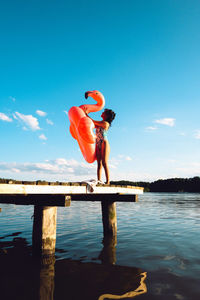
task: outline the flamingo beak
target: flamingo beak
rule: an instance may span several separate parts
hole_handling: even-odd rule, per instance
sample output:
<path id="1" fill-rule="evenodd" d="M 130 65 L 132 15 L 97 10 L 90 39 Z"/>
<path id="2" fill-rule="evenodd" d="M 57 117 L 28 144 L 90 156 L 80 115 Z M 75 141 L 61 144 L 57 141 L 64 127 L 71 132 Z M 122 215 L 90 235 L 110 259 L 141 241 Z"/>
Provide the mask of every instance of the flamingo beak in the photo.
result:
<path id="1" fill-rule="evenodd" d="M 91 91 L 87 91 L 86 93 L 85 91 L 85 97 L 86 99 L 91 95 L 88 95 L 92 92 Z"/>

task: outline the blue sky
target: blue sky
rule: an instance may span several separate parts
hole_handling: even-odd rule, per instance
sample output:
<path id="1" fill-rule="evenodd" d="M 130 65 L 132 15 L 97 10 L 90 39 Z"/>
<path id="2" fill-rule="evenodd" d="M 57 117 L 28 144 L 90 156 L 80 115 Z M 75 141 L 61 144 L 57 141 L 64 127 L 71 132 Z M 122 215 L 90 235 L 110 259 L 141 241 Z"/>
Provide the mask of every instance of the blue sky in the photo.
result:
<path id="1" fill-rule="evenodd" d="M 69 122 L 66 112 L 73 106 L 78 106 L 85 103 L 84 95 L 85 91 L 97 89 L 104 94 L 107 108 L 113 109 L 116 113 L 116 117 L 109 131 L 109 139 L 111 147 L 110 162 L 111 180 L 119 179 L 152 181 L 160 178 L 200 176 L 200 126 L 199 122 L 200 100 L 200 33 L 200 1 L 178 0 L 129 0 L 101 1 L 91 0 L 81 1 L 47 0 L 13 1 L 9 0 L 1 2 L 0 19 L 0 130 L 1 137 L 0 158 L 0 177 L 27 180 L 43 179 L 48 180 L 79 181 L 96 177 L 96 163 L 90 164 L 85 162 L 76 142 L 69 133 Z M 100 119 L 101 112 L 90 114 L 95 119 Z M 87 103 L 95 103 L 89 97 Z"/>

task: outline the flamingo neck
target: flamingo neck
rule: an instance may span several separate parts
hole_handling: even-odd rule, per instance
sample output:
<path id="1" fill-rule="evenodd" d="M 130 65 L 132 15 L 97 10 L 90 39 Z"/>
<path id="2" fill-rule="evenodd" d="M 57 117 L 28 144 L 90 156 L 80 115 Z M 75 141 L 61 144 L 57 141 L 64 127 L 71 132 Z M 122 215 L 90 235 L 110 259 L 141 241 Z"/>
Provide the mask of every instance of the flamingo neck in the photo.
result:
<path id="1" fill-rule="evenodd" d="M 84 105 L 87 109 L 88 113 L 91 112 L 96 112 L 101 110 L 104 106 L 104 105 L 90 104 L 86 105 L 88 104 Z"/>
<path id="2" fill-rule="evenodd" d="M 97 104 L 85 104 L 80 106 L 80 108 L 85 109 L 83 108 L 87 108 L 87 112 L 89 113 L 92 112 L 96 112 L 102 110 L 105 104 L 105 100 L 103 98 L 102 101 L 97 102 Z"/>

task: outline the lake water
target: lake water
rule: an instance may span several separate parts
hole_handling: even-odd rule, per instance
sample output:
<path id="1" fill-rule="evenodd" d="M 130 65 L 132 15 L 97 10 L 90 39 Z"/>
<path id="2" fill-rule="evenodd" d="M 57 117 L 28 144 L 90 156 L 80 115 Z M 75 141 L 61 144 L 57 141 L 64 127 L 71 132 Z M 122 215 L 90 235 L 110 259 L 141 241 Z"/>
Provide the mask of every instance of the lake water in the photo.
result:
<path id="1" fill-rule="evenodd" d="M 145 274 L 146 279 L 142 283 L 145 287 L 137 299 L 180 299 L 197 300 L 200 296 L 200 194 L 174 193 L 147 193 L 139 196 L 139 203 L 117 203 L 117 220 L 118 224 L 117 241 L 103 241 L 101 206 L 100 202 L 72 202 L 70 207 L 58 208 L 57 225 L 56 260 L 56 273 L 53 289 L 54 296 L 42 296 L 38 298 L 32 294 L 28 299 L 94 299 L 121 299 L 113 296 L 98 297 L 106 293 L 105 287 L 107 283 L 111 284 L 115 281 L 116 288 L 120 288 L 120 284 L 123 285 L 123 292 L 119 292 L 126 299 L 134 298 L 134 294 L 126 294 L 126 292 L 134 291 L 141 282 L 140 279 L 134 288 L 128 273 L 138 275 Z M 31 250 L 33 206 L 21 206 L 0 204 L 0 250 L 6 258 L 5 250 L 14 249 L 17 243 L 21 243 L 20 249 L 25 248 Z M 70 286 L 78 290 L 81 285 L 81 281 L 85 280 L 84 286 L 87 285 L 83 274 L 91 277 L 90 294 L 85 287 L 84 292 L 69 294 L 70 287 L 65 288 L 66 278 L 71 278 Z M 101 273 L 104 278 L 109 271 L 113 276 L 101 283 L 97 277 L 93 283 L 94 277 Z M 27 277 L 22 270 L 15 270 L 15 276 Z M 2 300 L 12 298 L 5 289 Z M 23 293 L 25 288 L 21 287 L 19 297 L 24 300 Z M 18 293 L 18 286 L 15 286 L 15 294 Z M 14 254 L 17 261 L 18 252 Z M 68 275 L 65 270 L 71 270 Z M 68 296 L 64 297 L 65 290 Z M 1 273 L 1 279 L 5 276 Z M 126 282 L 122 283 L 123 277 Z M 115 295 L 119 295 L 116 290 Z"/>

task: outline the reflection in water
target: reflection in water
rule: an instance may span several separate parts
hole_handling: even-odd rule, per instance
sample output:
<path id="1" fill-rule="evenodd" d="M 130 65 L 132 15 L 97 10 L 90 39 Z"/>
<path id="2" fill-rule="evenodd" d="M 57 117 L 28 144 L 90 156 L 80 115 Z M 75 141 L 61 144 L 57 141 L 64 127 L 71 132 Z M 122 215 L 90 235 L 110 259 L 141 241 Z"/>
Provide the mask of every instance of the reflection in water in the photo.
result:
<path id="1" fill-rule="evenodd" d="M 102 264 L 113 264 L 113 266 L 116 262 L 116 250 L 115 246 L 117 245 L 117 236 L 111 237 L 113 236 L 106 236 L 108 237 L 104 237 L 103 242 L 102 240 L 103 248 L 99 256 L 100 261 L 101 259 Z"/>
<path id="2" fill-rule="evenodd" d="M 47 257 L 40 259 L 33 258 L 31 254 L 31 248 L 27 243 L 26 239 L 15 236 L 19 233 L 12 234 L 13 240 L 8 242 L 0 240 L 0 264 L 1 268 L 0 277 L 0 285 L 1 299 L 8 300 L 14 299 L 27 300 L 56 300 L 71 299 L 76 300 L 85 299 L 90 300 L 105 299 L 105 294 L 108 299 L 121 299 L 118 297 L 132 297 L 146 292 L 146 286 L 143 282 L 147 275 L 137 268 L 114 265 L 116 258 L 115 247 L 116 243 L 116 239 L 109 239 L 103 240 L 104 246 L 100 256 L 103 264 L 93 263 L 85 263 L 68 259 L 55 261 L 55 257 Z"/>
<path id="3" fill-rule="evenodd" d="M 111 247 L 114 251 L 109 251 L 101 245 L 102 223 L 99 204 L 95 203 L 73 202 L 71 211 L 60 208 L 58 215 L 57 247 L 64 250 L 55 249 L 59 259 L 69 258 L 80 259 L 85 262 L 96 262 L 101 251 L 99 263 L 103 263 L 104 271 L 99 271 L 95 264 L 80 267 L 80 262 L 73 262 L 57 261 L 55 265 L 55 283 L 51 288 L 54 292 L 54 300 L 76 299 L 81 300 L 85 299 L 97 300 L 102 294 L 121 295 L 137 289 L 140 284 L 140 275 L 142 271 L 147 271 L 149 284 L 148 293 L 140 295 L 138 299 L 158 300 L 163 299 L 178 300 L 176 299 L 199 300 L 200 290 L 199 280 L 200 276 L 199 250 L 200 246 L 200 194 L 188 194 L 144 193 L 137 204 L 129 203 L 117 203 L 119 229 L 117 250 L 115 255 L 115 247 Z M 41 271 L 31 259 L 31 255 L 27 243 L 31 244 L 32 224 L 31 218 L 33 211 L 31 207 L 0 204 L 2 208 L 0 215 L 0 299 L 5 300 L 11 299 L 30 300 L 37 300 L 41 293 L 44 297 L 46 292 L 40 293 L 40 287 L 42 280 L 47 281 L 47 279 L 40 279 Z M 119 276 L 118 264 L 129 266 L 137 265 L 143 270 L 136 270 L 138 280 L 134 279 L 135 283 L 130 280 L 132 275 L 122 271 L 123 283 Z M 73 279 L 68 284 L 67 281 L 71 275 Z M 84 281 L 78 276 L 81 271 Z M 84 285 L 89 273 L 89 282 Z M 60 286 L 64 293 L 59 295 Z M 105 257 L 109 257 L 108 262 L 108 266 Z M 87 272 L 90 267 L 94 271 Z M 105 256 L 106 251 L 111 254 Z M 65 265 L 68 270 L 65 274 Z M 125 287 L 121 291 L 119 287 Z M 106 276 L 104 281 L 101 277 Z M 77 292 L 78 288 L 83 289 Z M 134 275 L 134 269 L 131 268 Z"/>
<path id="4" fill-rule="evenodd" d="M 132 267 L 128 267 L 115 265 L 103 265 L 95 263 L 83 263 L 79 261 L 61 260 L 63 261 L 57 261 L 55 265 L 55 293 L 54 295 L 56 300 L 65 299 L 74 299 L 101 300 L 105 299 L 105 295 L 108 298 L 115 299 L 128 298 L 145 293 L 147 289 L 144 281 L 146 277 L 146 273 L 142 273 L 140 269 Z M 113 296 L 115 295 L 124 295 L 120 296 Z"/>
<path id="5" fill-rule="evenodd" d="M 117 237 L 115 236 L 113 237 L 109 236 L 105 236 L 102 242 L 103 246 L 103 248 L 99 256 L 99 258 L 104 265 L 114 265 L 116 262 L 116 253 Z M 147 272 L 145 272 L 140 274 L 141 276 L 140 285 L 134 290 L 126 293 L 122 295 L 104 294 L 100 296 L 98 300 L 111 299 L 117 299 L 132 298 L 141 294 L 143 294 L 147 292 L 147 288 L 145 283 L 144 282 L 147 276 Z"/>
<path id="6" fill-rule="evenodd" d="M 0 237 L 0 264 L 1 268 L 0 273 L 0 298 L 4 300 L 10 299 L 49 300 L 54 300 L 54 293 L 55 257 L 47 257 L 40 259 L 33 259 L 31 253 L 32 253 L 31 248 L 27 242 L 25 238 L 17 237 L 21 232 L 16 232 L 12 234 Z M 2 241 L 3 239 L 9 237 L 15 237 L 10 241 Z"/>
<path id="7" fill-rule="evenodd" d="M 53 300 L 54 298 L 54 283 L 55 269 L 54 264 L 55 266 L 55 257 L 46 257 L 41 260 L 38 277 L 39 281 L 39 289 L 38 287 L 39 295 L 39 299 L 42 300 Z"/>
<path id="8" fill-rule="evenodd" d="M 31 300 L 34 299 L 38 299 L 36 296 L 36 289 L 35 282 L 36 284 L 35 276 L 36 274 L 34 266 L 31 259 L 31 250 L 27 243 L 26 239 L 18 237 L 14 237 L 11 241 L 0 241 L 0 267 L 1 265 L 0 274 L 0 288 L 1 294 L 0 298 L 5 300 L 16 299 L 27 299 Z M 12 235 L 13 236 L 19 235 L 17 233 Z"/>
<path id="9" fill-rule="evenodd" d="M 147 288 L 145 283 L 144 282 L 147 276 L 147 272 L 143 272 L 145 273 L 141 273 L 142 278 L 141 278 L 139 287 L 133 291 L 128 292 L 122 295 L 118 295 L 106 294 L 100 296 L 98 300 L 111 299 L 117 299 L 132 298 L 142 294 L 147 293 Z"/>
<path id="10" fill-rule="evenodd" d="M 4 239 L 8 237 L 18 236 L 19 235 L 23 233 L 21 232 L 14 232 L 14 233 L 7 235 L 3 235 L 5 236 L 0 237 L 0 241 L 2 239 Z"/>

